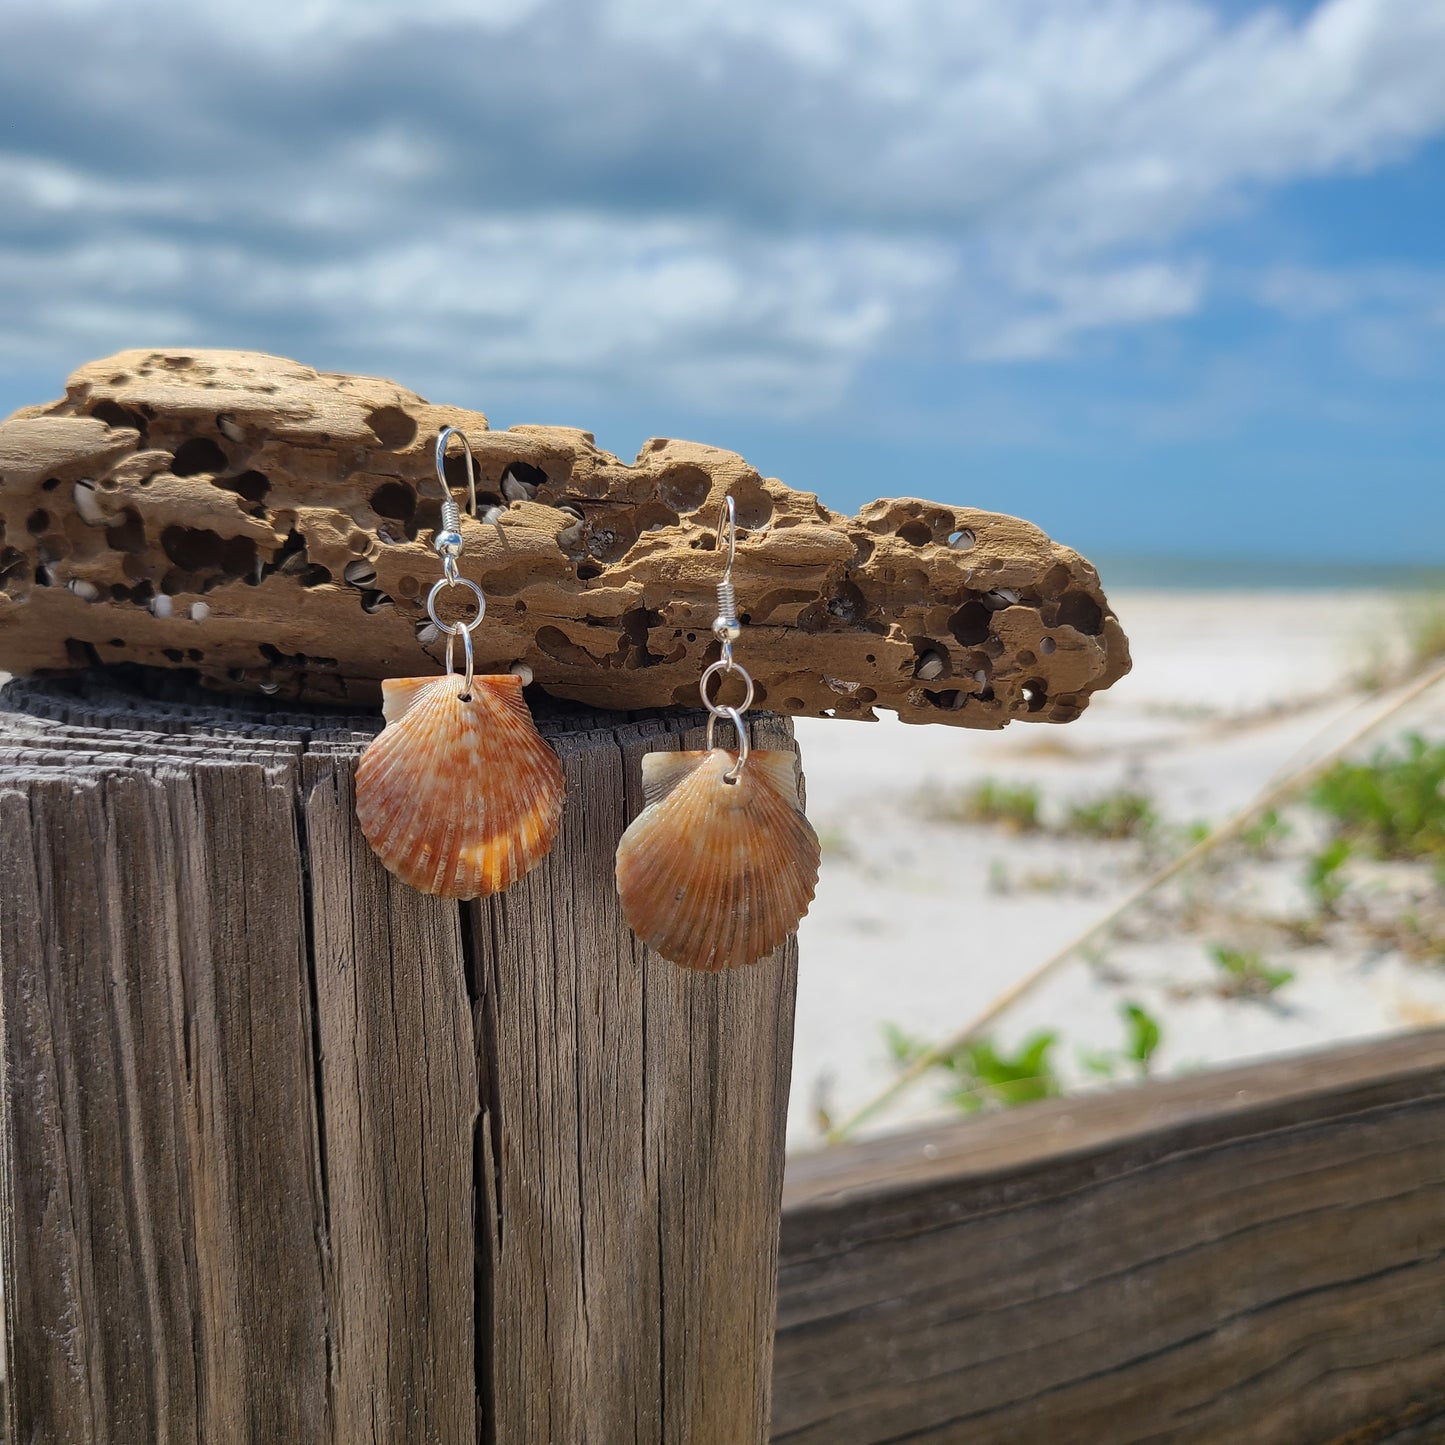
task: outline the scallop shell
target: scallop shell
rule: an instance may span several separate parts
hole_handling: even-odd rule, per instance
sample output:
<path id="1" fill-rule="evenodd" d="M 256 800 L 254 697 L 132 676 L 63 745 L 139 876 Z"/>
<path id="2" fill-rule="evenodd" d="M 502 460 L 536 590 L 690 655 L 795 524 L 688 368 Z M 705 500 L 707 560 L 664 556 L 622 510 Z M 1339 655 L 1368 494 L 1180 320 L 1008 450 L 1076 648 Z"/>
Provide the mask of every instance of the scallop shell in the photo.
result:
<path id="1" fill-rule="evenodd" d="M 797 759 L 790 751 L 752 751 L 736 784 L 723 777 L 736 763 L 736 754 L 717 748 L 706 751 L 651 753 L 641 762 L 646 806 L 624 833 L 617 851 L 616 876 L 624 913 L 637 936 L 664 957 L 688 968 L 713 971 L 750 964 L 771 952 L 796 929 L 815 893 L 821 849 L 799 801 Z"/>
<path id="2" fill-rule="evenodd" d="M 460 677 L 391 679 L 382 683 L 386 726 L 365 750 L 356 774 L 356 808 L 362 831 L 385 867 L 415 889 L 445 898 L 468 899 L 488 896 L 511 886 L 546 856 L 559 828 L 565 781 L 559 760 L 537 732 L 515 675 L 475 676 L 468 701 L 460 699 Z"/>

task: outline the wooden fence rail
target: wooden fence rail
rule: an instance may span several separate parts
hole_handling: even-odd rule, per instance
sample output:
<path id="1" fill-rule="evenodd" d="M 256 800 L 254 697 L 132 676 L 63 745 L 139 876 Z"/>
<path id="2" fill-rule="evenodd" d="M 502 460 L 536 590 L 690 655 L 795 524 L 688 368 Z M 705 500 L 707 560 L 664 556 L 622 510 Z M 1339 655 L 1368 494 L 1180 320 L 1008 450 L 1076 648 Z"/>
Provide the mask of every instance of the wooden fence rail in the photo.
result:
<path id="1" fill-rule="evenodd" d="M 878 1445 L 906 1440 L 1008 1445 L 1298 1445 L 1445 1440 L 1445 1031 L 1434 1031 L 1087 1098 L 1067 1100 L 790 1161 L 785 1187 L 774 1383 L 774 1445 Z"/>

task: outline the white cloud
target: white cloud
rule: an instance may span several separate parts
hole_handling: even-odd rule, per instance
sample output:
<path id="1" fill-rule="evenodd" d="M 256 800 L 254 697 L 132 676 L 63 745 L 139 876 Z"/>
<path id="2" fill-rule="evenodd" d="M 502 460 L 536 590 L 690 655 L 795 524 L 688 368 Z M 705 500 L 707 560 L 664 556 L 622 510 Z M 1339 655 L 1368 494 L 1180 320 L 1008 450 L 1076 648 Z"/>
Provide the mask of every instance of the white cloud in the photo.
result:
<path id="1" fill-rule="evenodd" d="M 1383 164 L 1445 129 L 1445 5 L 1439 0 L 1326 0 L 1300 19 L 1266 8 L 1232 21 L 1200 0 L 791 0 L 489 0 L 262 0 L 247 6 L 198 6 L 178 0 L 10 0 L 0 21 L 0 122 L 12 148 L 0 165 L 0 322 L 9 356 L 85 352 L 175 328 L 184 340 L 371 351 L 371 367 L 401 372 L 449 346 L 471 379 L 561 376 L 714 406 L 828 409 L 871 358 L 907 347 L 989 362 L 1054 356 L 1203 310 L 1215 271 L 1201 254 L 1203 229 L 1273 185 Z M 1256 290 L 1261 302 L 1289 315 L 1329 305 L 1327 283 L 1279 275 Z"/>
<path id="2" fill-rule="evenodd" d="M 360 358 L 380 355 L 407 375 L 433 371 L 439 355 L 461 379 L 607 378 L 614 384 L 663 386 L 682 401 L 720 408 L 821 409 L 838 402 L 859 361 L 945 283 L 949 261 L 941 247 L 872 238 L 796 239 L 764 244 L 697 222 L 638 222 L 550 213 L 529 218 L 452 224 L 423 238 L 378 244 L 332 260 L 257 255 L 221 239 L 198 244 L 138 235 L 104 245 L 91 242 L 40 251 L 0 250 L 0 269 L 10 282 L 0 294 L 0 355 L 48 360 L 86 338 L 96 351 L 133 344 L 224 344 L 239 331 L 272 328 L 279 350 L 301 330 L 325 337 L 327 347 Z"/>
<path id="3" fill-rule="evenodd" d="M 1265 304 L 1294 319 L 1308 319 L 1373 310 L 1412 316 L 1430 322 L 1445 303 L 1445 271 L 1399 266 L 1359 266 L 1343 269 L 1293 265 L 1270 268 L 1258 281 L 1258 297 Z"/>
<path id="4" fill-rule="evenodd" d="M 173 184 L 131 185 L 41 157 L 0 154 L 0 215 L 36 218 L 102 214 L 128 217 L 180 215 L 188 205 L 183 187 Z"/>
<path id="5" fill-rule="evenodd" d="M 208 31 L 257 52 L 294 51 L 296 46 L 318 46 L 313 57 L 318 64 L 326 58 L 320 48 L 386 39 L 421 26 L 462 26 L 473 31 L 500 31 L 515 27 L 543 8 L 548 0 L 249 0 L 245 5 L 217 4 L 198 7 L 189 0 L 130 0 L 118 7 L 113 0 L 8 0 L 16 15 L 25 11 L 64 18 L 69 22 L 110 21 L 127 33 L 163 36 L 169 30 Z"/>
<path id="6" fill-rule="evenodd" d="M 970 352 L 976 359 L 1019 361 L 1056 356 L 1067 350 L 1074 339 L 1088 332 L 1135 326 L 1187 316 L 1199 308 L 1204 292 L 1205 276 L 1203 265 L 1176 265 L 1155 262 L 1090 272 L 1058 268 L 1038 268 L 1030 282 L 1018 285 L 1019 297 L 1041 297 L 1044 304 L 1005 320 L 971 344 Z"/>
<path id="7" fill-rule="evenodd" d="M 1445 360 L 1445 271 L 1396 265 L 1325 268 L 1297 266 L 1280 266 L 1267 271 L 1254 285 L 1260 303 L 1300 325 L 1313 327 L 1319 344 L 1330 348 L 1356 370 L 1382 378 L 1405 378 L 1418 375 L 1437 360 Z"/>

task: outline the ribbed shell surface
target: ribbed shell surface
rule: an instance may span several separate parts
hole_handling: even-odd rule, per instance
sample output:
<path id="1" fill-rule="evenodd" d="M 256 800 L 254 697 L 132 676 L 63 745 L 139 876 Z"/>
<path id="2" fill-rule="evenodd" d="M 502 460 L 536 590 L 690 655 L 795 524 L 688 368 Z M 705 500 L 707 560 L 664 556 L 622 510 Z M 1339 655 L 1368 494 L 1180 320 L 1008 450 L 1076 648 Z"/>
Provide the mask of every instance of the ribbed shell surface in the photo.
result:
<path id="1" fill-rule="evenodd" d="M 625 831 L 617 850 L 616 875 L 623 910 L 633 931 L 659 954 L 687 968 L 712 971 L 749 964 L 770 953 L 793 932 L 814 896 L 820 861 L 819 842 L 799 802 L 797 759 L 791 752 L 753 750 L 736 784 L 723 778 L 736 762 L 736 753 L 715 750 L 647 754 L 642 763 L 646 807 Z"/>
<path id="2" fill-rule="evenodd" d="M 462 701 L 460 677 L 386 680 L 382 683 L 386 726 L 363 753 L 356 775 L 356 808 L 362 831 L 384 865 L 406 883 L 426 893 L 457 900 L 484 897 L 510 887 L 548 854 L 559 827 L 564 791 L 562 766 L 534 725 L 517 676 L 475 676 L 469 700 Z"/>

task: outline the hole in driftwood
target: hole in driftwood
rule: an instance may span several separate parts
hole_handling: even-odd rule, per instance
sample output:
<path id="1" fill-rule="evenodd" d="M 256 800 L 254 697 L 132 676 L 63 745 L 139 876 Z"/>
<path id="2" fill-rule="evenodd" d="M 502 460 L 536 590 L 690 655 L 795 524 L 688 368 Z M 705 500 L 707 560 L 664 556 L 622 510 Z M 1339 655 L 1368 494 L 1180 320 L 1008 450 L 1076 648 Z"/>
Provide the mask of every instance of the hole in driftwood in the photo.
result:
<path id="1" fill-rule="evenodd" d="M 662 502 L 677 513 L 693 512 L 703 505 L 709 494 L 712 484 L 711 476 L 700 467 L 684 464 L 668 468 L 657 480 L 657 495 Z"/>
<path id="2" fill-rule="evenodd" d="M 982 600 L 975 598 L 958 609 L 948 620 L 948 627 L 951 634 L 962 646 L 979 646 L 988 639 L 991 626 L 991 612 Z"/>
<path id="3" fill-rule="evenodd" d="M 917 654 L 912 675 L 922 681 L 932 681 L 944 676 L 948 670 L 948 658 L 934 649 L 925 649 Z"/>
<path id="4" fill-rule="evenodd" d="M 942 710 L 951 711 L 961 710 L 966 704 L 968 695 L 958 689 L 951 689 L 936 691 L 925 689 L 924 696 L 931 705 Z"/>
<path id="5" fill-rule="evenodd" d="M 209 438 L 195 437 L 184 442 L 175 451 L 171 465 L 173 476 L 184 477 L 224 471 L 228 464 L 228 459 L 218 444 Z"/>
<path id="6" fill-rule="evenodd" d="M 605 520 L 596 520 L 591 524 L 588 540 L 588 550 L 593 557 L 604 563 L 610 563 L 621 559 L 636 540 L 636 534 L 631 519 L 623 513 L 614 513 Z"/>
<path id="7" fill-rule="evenodd" d="M 13 578 L 18 582 L 24 581 L 28 573 L 28 564 L 25 555 L 13 546 L 0 549 L 0 583 L 4 583 Z"/>
<path id="8" fill-rule="evenodd" d="M 143 520 L 134 508 L 125 508 L 114 524 L 106 529 L 107 543 L 113 550 L 136 556 L 144 554 L 149 548 Z"/>
<path id="9" fill-rule="evenodd" d="M 767 526 L 773 514 L 772 498 L 758 482 L 743 481 L 734 488 L 737 527 L 752 531 Z"/>
<path id="10" fill-rule="evenodd" d="M 539 489 L 547 485 L 549 480 L 545 471 L 538 466 L 522 461 L 511 461 L 506 470 L 524 488 L 530 488 L 530 493 L 517 496 L 509 496 L 504 484 L 503 495 L 509 500 L 531 499 Z"/>
<path id="11" fill-rule="evenodd" d="M 177 524 L 171 524 L 163 529 L 160 540 L 162 548 L 168 558 L 182 569 L 194 572 L 219 567 L 225 540 L 213 530 L 187 527 Z"/>
<path id="12" fill-rule="evenodd" d="M 595 666 L 595 661 L 585 649 L 572 642 L 559 628 L 549 625 L 541 628 L 536 635 L 536 641 L 539 648 L 555 661 L 572 666 Z"/>
<path id="13" fill-rule="evenodd" d="M 405 524 L 410 522 L 415 513 L 417 505 L 417 495 L 408 487 L 399 481 L 388 481 L 377 487 L 369 497 L 370 509 L 379 516 Z"/>
<path id="14" fill-rule="evenodd" d="M 657 502 L 649 502 L 639 507 L 634 515 L 635 526 L 638 533 L 657 530 L 677 525 L 680 519 L 677 513 Z"/>
<path id="15" fill-rule="evenodd" d="M 1061 597 L 1057 603 L 1055 625 L 1069 626 L 1086 635 L 1097 635 L 1102 629 L 1103 613 L 1098 603 L 1083 592 L 1070 592 Z"/>
<path id="16" fill-rule="evenodd" d="M 215 485 L 235 493 L 253 505 L 262 502 L 268 493 L 270 485 L 268 477 L 259 471 L 248 470 L 233 477 L 215 479 Z"/>
<path id="17" fill-rule="evenodd" d="M 827 610 L 830 616 L 837 621 L 850 626 L 864 618 L 868 610 L 866 598 L 860 589 L 852 583 L 844 582 L 839 586 L 835 595 L 829 602 Z"/>
<path id="18" fill-rule="evenodd" d="M 121 406 L 109 398 L 99 400 L 89 408 L 89 415 L 113 429 L 133 429 L 143 433 L 146 429 L 146 421 L 142 416 Z"/>
<path id="19" fill-rule="evenodd" d="M 385 406 L 371 411 L 366 418 L 366 424 L 377 438 L 383 448 L 389 450 L 400 450 L 408 446 L 415 440 L 418 428 L 415 419 L 399 407 Z"/>

